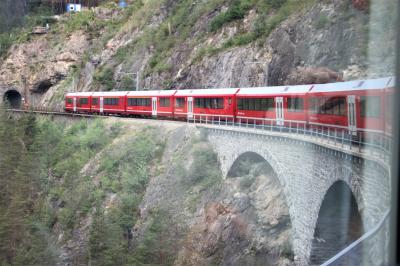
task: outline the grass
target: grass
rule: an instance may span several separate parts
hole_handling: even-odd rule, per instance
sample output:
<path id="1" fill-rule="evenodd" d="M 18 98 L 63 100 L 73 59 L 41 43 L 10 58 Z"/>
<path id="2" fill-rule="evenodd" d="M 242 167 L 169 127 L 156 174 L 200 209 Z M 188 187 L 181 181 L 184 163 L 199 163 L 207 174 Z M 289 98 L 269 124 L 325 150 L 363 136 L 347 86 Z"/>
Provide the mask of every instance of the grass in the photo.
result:
<path id="1" fill-rule="evenodd" d="M 318 19 L 316 26 L 317 29 L 321 29 L 326 27 L 330 22 L 329 18 L 325 15 L 320 15 L 320 17 Z"/>
<path id="2" fill-rule="evenodd" d="M 253 5 L 252 1 L 246 0 L 236 0 L 229 6 L 228 10 L 223 12 L 219 14 L 211 21 L 210 26 L 210 30 L 211 32 L 215 32 L 221 28 L 227 23 L 237 20 L 243 19 L 245 16 L 247 12 Z"/>

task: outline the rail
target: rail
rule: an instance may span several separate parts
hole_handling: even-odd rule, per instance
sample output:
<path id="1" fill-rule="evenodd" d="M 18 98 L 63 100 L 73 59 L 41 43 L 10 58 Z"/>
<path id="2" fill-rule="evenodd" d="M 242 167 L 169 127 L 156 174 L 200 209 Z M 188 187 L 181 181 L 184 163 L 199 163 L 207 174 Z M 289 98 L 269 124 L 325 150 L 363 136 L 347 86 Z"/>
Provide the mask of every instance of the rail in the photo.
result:
<path id="1" fill-rule="evenodd" d="M 392 140 L 390 136 L 386 135 L 382 132 L 372 130 L 354 131 L 350 131 L 344 127 L 331 125 L 309 124 L 303 121 L 286 120 L 282 121 L 277 121 L 276 119 L 244 118 L 235 118 L 228 116 L 212 116 L 200 114 L 196 114 L 186 120 L 191 123 L 200 124 L 226 126 L 266 131 L 294 134 L 311 138 L 322 140 L 329 144 L 351 151 L 356 151 L 360 153 L 366 153 L 382 159 L 389 159 L 391 154 Z"/>
<path id="2" fill-rule="evenodd" d="M 52 115 L 65 116 L 84 117 L 97 117 L 97 115 L 90 114 L 76 113 L 72 113 L 66 112 L 62 110 L 46 109 L 42 108 L 44 109 L 27 109 L 29 110 L 21 109 L 8 109 L 6 110 L 10 112 L 21 113 L 30 113 L 39 114 Z"/>

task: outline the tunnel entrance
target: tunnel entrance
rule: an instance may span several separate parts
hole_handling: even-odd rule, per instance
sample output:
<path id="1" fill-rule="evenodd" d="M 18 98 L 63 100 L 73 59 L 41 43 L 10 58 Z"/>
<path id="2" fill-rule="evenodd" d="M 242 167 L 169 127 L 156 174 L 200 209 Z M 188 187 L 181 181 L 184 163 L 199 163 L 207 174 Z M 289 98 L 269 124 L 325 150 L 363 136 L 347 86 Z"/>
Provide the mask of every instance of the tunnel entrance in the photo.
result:
<path id="1" fill-rule="evenodd" d="M 16 109 L 21 107 L 22 101 L 22 97 L 20 93 L 18 91 L 14 90 L 9 90 L 4 94 L 4 98 L 3 99 L 5 103 L 9 105 L 10 108 L 14 108 Z"/>
<path id="2" fill-rule="evenodd" d="M 313 239 L 310 259 L 311 265 L 319 265 L 332 257 L 363 235 L 363 227 L 362 220 L 356 201 L 350 188 L 344 181 L 338 181 L 330 187 L 325 196 L 320 209 Z M 341 260 L 340 265 L 362 265 L 362 261 L 361 247 L 354 249 L 350 255 Z"/>

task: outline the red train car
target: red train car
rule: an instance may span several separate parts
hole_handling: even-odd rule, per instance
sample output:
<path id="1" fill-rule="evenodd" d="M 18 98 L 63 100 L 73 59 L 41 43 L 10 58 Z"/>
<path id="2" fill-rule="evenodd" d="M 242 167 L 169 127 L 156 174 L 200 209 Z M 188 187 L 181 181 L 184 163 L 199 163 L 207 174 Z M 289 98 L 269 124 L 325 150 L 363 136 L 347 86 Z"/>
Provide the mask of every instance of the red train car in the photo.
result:
<path id="1" fill-rule="evenodd" d="M 236 98 L 235 96 L 239 89 L 200 89 L 198 90 L 180 90 L 176 92 L 174 98 L 175 102 L 174 109 L 174 116 L 178 118 L 184 118 L 191 119 L 194 117 L 197 119 L 201 118 L 211 120 L 215 117 L 218 119 L 234 121 Z"/>
<path id="2" fill-rule="evenodd" d="M 174 94 L 177 92 L 174 90 L 161 90 L 157 91 L 132 91 L 127 94 L 127 102 L 126 113 L 132 115 L 149 116 L 158 117 L 156 116 L 173 117 L 174 115 Z"/>
<path id="3" fill-rule="evenodd" d="M 126 110 L 126 95 L 129 93 L 126 91 L 117 91 L 113 92 L 93 92 L 91 96 L 91 112 L 101 114 L 125 114 Z"/>
<path id="4" fill-rule="evenodd" d="M 306 124 L 307 118 L 307 108 L 306 93 L 311 89 L 312 85 L 303 85 L 299 86 L 283 86 L 269 87 L 247 88 L 240 89 L 240 90 L 236 95 L 237 101 L 236 116 L 237 122 L 263 123 L 277 125 L 291 125 L 293 121 L 294 126 L 300 123 Z"/>
<path id="5" fill-rule="evenodd" d="M 68 112 L 91 112 L 91 96 L 94 92 L 76 92 L 72 93 L 67 93 L 65 99 L 65 111 Z"/>
<path id="6" fill-rule="evenodd" d="M 391 78 L 382 78 L 384 79 L 363 80 L 335 83 L 314 85 L 312 89 L 307 95 L 310 107 L 309 114 L 309 124 L 319 126 L 332 126 L 345 129 L 354 134 L 358 132 L 366 130 L 377 133 L 384 133 L 385 90 L 389 83 Z"/>

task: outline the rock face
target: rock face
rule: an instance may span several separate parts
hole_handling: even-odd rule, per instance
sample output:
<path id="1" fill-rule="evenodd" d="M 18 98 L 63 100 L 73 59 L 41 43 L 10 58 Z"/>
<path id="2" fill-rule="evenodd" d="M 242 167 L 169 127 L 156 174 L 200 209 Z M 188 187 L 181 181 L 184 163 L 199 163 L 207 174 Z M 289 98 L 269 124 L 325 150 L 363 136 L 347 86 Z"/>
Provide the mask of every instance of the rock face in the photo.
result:
<path id="1" fill-rule="evenodd" d="M 0 83 L 6 86 L 14 86 L 28 89 L 33 93 L 45 93 L 51 87 L 57 84 L 69 74 L 70 67 L 78 63 L 88 46 L 88 42 L 85 35 L 79 31 L 73 33 L 65 40 L 58 40 L 54 37 L 42 36 L 34 38 L 31 42 L 24 43 L 19 45 L 14 45 L 9 52 L 9 56 L 5 59 L 0 68 Z"/>
<path id="2" fill-rule="evenodd" d="M 273 50 L 273 56 L 270 66 L 269 79 L 271 84 L 277 85 L 284 84 L 289 73 L 296 67 L 327 67 L 335 71 L 344 71 L 352 65 L 356 65 L 362 68 L 366 68 L 365 62 L 366 58 L 363 54 L 367 46 L 367 38 L 366 33 L 361 27 L 368 22 L 368 16 L 361 12 L 354 10 L 347 1 L 333 1 L 328 4 L 324 3 L 318 4 L 304 15 L 285 23 L 274 32 L 270 37 L 269 44 Z M 359 77 L 344 77 L 345 79 L 360 78 L 364 75 L 361 72 Z"/>

